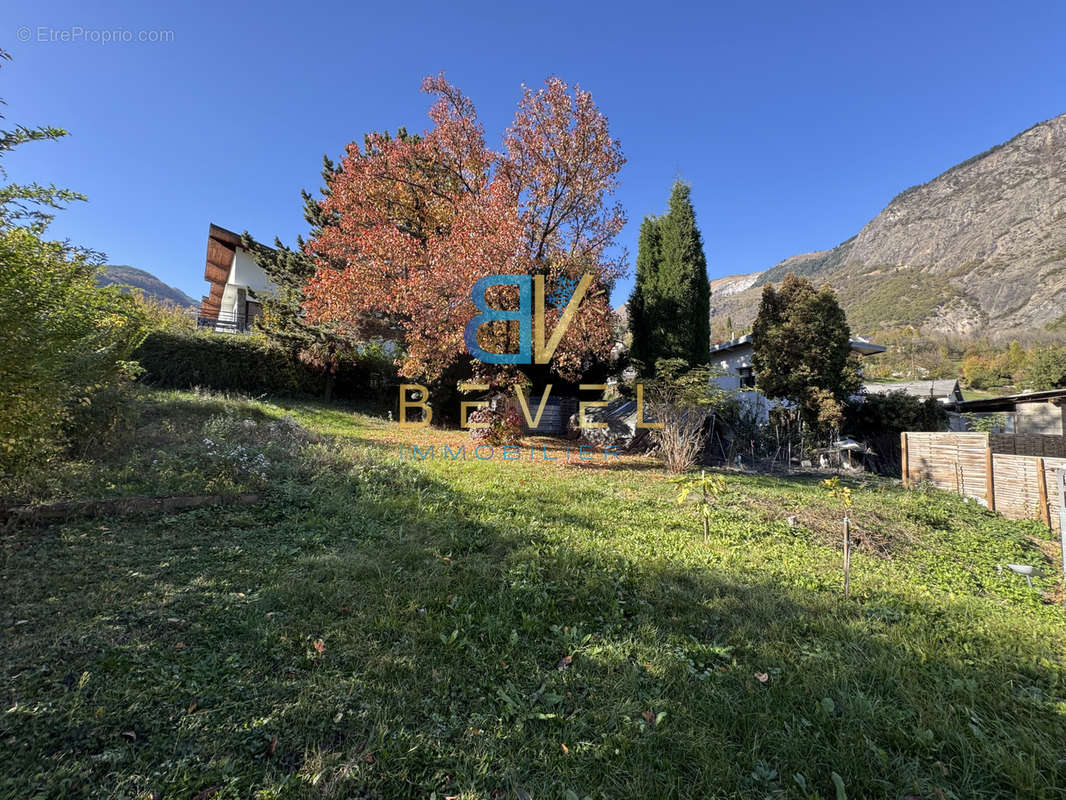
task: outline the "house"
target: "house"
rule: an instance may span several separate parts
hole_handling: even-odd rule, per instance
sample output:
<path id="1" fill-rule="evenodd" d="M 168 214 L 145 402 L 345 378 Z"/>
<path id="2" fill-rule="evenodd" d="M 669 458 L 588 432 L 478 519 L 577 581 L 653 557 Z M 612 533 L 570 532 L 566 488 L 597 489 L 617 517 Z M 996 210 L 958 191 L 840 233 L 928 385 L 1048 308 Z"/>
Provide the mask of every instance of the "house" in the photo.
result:
<path id="1" fill-rule="evenodd" d="M 964 400 L 958 379 L 939 379 L 918 381 L 887 383 L 868 383 L 863 386 L 865 394 L 888 394 L 896 392 L 902 392 L 910 396 L 923 400 L 933 398 L 943 405 L 952 406 Z"/>
<path id="2" fill-rule="evenodd" d="M 1020 434 L 1066 435 L 1066 388 L 1052 389 L 962 402 L 956 405 L 957 413 L 951 413 L 951 429 L 963 431 L 971 429 L 970 419 L 990 419 L 997 432 Z"/>
<path id="3" fill-rule="evenodd" d="M 755 389 L 756 377 L 752 364 L 753 346 L 752 334 L 748 334 L 717 345 L 711 348 L 711 366 L 716 368 L 722 373 L 711 379 L 723 390 L 737 393 L 737 397 L 746 411 L 754 416 L 757 422 L 762 423 L 768 422 L 770 409 L 775 404 Z M 886 348 L 855 336 L 850 342 L 852 352 L 861 356 L 866 356 L 885 352 Z"/>
<path id="4" fill-rule="evenodd" d="M 240 235 L 212 223 L 209 228 L 204 276 L 210 285 L 209 295 L 202 298 L 198 321 L 201 326 L 210 327 L 219 332 L 239 332 L 249 330 L 252 322 L 261 312 L 261 304 L 257 298 L 259 294 L 273 292 L 273 286 L 266 274 L 257 264 L 252 254 L 242 246 Z"/>

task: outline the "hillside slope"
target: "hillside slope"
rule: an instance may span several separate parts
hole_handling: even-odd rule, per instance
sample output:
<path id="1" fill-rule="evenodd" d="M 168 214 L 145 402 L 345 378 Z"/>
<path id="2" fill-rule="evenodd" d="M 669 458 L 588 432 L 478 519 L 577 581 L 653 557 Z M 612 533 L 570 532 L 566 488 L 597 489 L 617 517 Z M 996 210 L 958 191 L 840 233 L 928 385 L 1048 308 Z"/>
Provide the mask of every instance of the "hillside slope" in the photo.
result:
<path id="1" fill-rule="evenodd" d="M 1066 307 L 1066 114 L 1036 125 L 1008 141 L 947 170 L 935 179 L 900 193 L 855 236 L 830 250 L 793 256 L 763 272 L 713 280 L 712 318 L 729 316 L 738 328 L 747 326 L 755 315 L 762 286 L 792 272 L 830 283 L 838 291 L 854 329 L 860 332 L 916 324 L 930 331 L 967 334 L 1040 328 L 1062 317 Z"/>
<path id="2" fill-rule="evenodd" d="M 131 286 L 142 291 L 148 296 L 160 301 L 183 307 L 196 306 L 196 301 L 182 291 L 165 283 L 147 271 L 124 265 L 109 265 L 104 267 L 98 278 L 98 284 L 102 286 L 117 284 Z"/>

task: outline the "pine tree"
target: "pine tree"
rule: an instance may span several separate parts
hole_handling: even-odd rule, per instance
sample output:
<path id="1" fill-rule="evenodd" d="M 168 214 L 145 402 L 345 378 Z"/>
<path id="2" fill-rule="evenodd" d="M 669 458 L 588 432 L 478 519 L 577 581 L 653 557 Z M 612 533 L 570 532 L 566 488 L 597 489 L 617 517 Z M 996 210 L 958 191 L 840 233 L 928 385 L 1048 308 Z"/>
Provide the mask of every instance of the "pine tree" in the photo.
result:
<path id="1" fill-rule="evenodd" d="M 702 237 L 696 225 L 695 214 L 691 201 L 691 186 L 678 180 L 674 185 L 669 203 L 669 209 L 660 226 L 662 262 L 659 279 L 662 294 L 671 298 L 676 309 L 676 315 L 669 328 L 676 343 L 670 355 L 685 359 L 693 367 L 709 361 L 710 323 L 710 292 Z"/>
<path id="2" fill-rule="evenodd" d="M 678 180 L 672 190 L 668 213 L 662 217 L 647 217 L 642 225 L 638 248 L 637 275 L 629 306 L 630 328 L 633 334 L 631 355 L 650 370 L 658 359 L 681 358 L 691 366 L 706 364 L 709 359 L 710 335 L 710 292 L 701 234 L 697 227 L 691 200 L 691 187 Z"/>
<path id="3" fill-rule="evenodd" d="M 653 318 L 649 312 L 648 303 L 644 297 L 647 292 L 654 310 L 656 297 L 655 286 L 661 255 L 659 227 L 659 219 L 653 216 L 646 216 L 642 223 L 639 236 L 635 283 L 628 304 L 629 327 L 632 334 L 631 349 L 631 357 L 647 368 L 654 367 L 657 354 L 654 347 L 656 333 L 652 330 Z"/>
<path id="4" fill-rule="evenodd" d="M 337 372 L 343 362 L 356 359 L 364 330 L 338 331 L 335 326 L 313 323 L 308 320 L 303 308 L 305 299 L 304 286 L 317 270 L 316 255 L 306 253 L 304 238 L 298 236 L 296 248 L 289 248 L 276 237 L 273 248 L 260 245 L 245 231 L 242 237 L 242 246 L 251 253 L 273 284 L 275 291 L 269 295 L 258 295 L 263 312 L 255 325 L 269 338 L 307 362 L 319 366 L 326 375 L 325 400 L 330 401 Z M 304 207 L 304 217 L 310 228 L 310 237 L 317 237 L 326 226 L 337 222 L 321 208 L 319 201 L 308 191 L 301 190 Z M 340 169 L 327 156 L 323 156 L 321 196 L 326 197 L 331 190 L 332 179 Z"/>

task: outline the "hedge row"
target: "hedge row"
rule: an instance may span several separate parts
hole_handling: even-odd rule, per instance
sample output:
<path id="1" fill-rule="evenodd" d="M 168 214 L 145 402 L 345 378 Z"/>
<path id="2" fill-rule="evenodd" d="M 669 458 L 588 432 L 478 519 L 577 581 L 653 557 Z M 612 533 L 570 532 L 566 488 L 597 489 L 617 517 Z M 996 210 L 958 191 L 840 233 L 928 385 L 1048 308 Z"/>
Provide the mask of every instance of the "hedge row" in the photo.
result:
<path id="1" fill-rule="evenodd" d="M 223 334 L 197 332 L 189 334 L 157 331 L 149 335 L 133 356 L 145 370 L 141 381 L 162 388 L 187 389 L 198 387 L 255 394 L 324 395 L 326 378 L 321 370 L 303 363 L 291 353 L 272 344 L 261 335 Z M 384 372 L 379 362 L 346 365 L 339 371 L 334 388 L 334 397 L 348 399 L 374 399 L 393 381 L 392 376 Z"/>

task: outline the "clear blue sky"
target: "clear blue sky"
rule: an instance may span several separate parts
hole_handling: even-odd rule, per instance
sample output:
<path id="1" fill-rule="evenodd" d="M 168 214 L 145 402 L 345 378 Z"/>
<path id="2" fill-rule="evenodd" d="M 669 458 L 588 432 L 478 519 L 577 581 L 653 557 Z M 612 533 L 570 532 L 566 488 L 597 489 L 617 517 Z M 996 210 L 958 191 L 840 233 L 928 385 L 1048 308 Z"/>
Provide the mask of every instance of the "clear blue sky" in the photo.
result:
<path id="1" fill-rule="evenodd" d="M 287 241 L 304 231 L 298 190 L 319 186 L 320 159 L 374 129 L 425 129 L 427 98 L 417 90 L 422 76 L 442 69 L 474 99 L 494 145 L 513 114 L 521 83 L 538 85 L 551 73 L 591 90 L 628 158 L 619 195 L 630 220 L 621 239 L 634 259 L 640 218 L 664 209 L 671 183 L 678 174 L 691 183 L 712 277 L 765 268 L 791 254 L 833 246 L 853 234 L 898 192 L 1047 118 L 1066 112 L 1066 4 L 1055 2 L 875 3 L 752 3 L 675 5 L 668 3 L 380 3 L 336 2 L 294 3 L 112 3 L 103 11 L 82 2 L 16 2 L 2 12 L 0 44 L 15 56 L 0 72 L 7 123 L 60 125 L 72 132 L 64 142 L 26 145 L 7 160 L 12 179 L 52 182 L 85 192 L 90 200 L 60 214 L 51 233 L 106 252 L 110 262 L 144 268 L 200 299 L 208 222 Z M 174 40 L 164 43 L 36 42 L 40 28 L 67 31 L 81 29 L 171 30 Z M 628 295 L 629 281 L 615 289 L 617 303 Z"/>

